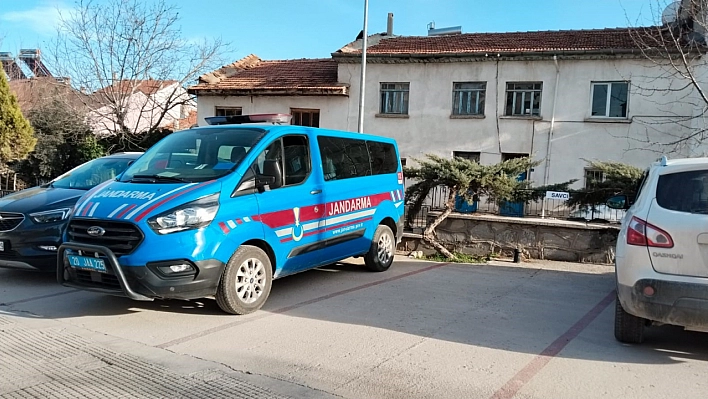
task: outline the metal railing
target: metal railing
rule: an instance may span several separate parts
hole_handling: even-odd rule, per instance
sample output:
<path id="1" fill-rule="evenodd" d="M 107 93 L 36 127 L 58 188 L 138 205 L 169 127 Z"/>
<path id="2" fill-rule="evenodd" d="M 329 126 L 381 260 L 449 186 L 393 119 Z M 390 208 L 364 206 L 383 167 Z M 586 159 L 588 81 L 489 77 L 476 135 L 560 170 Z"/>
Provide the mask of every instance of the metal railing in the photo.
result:
<path id="1" fill-rule="evenodd" d="M 529 190 L 529 194 L 534 194 L 533 197 L 540 199 L 522 202 L 506 202 L 498 203 L 485 198 L 481 198 L 475 202 L 466 201 L 460 196 L 456 196 L 455 207 L 455 212 L 466 214 L 485 214 L 509 217 L 539 218 L 580 221 L 602 223 L 619 223 L 626 211 L 609 208 L 605 205 L 587 206 L 570 206 L 566 200 L 556 199 L 543 199 L 546 191 Z M 432 211 L 440 211 L 444 209 L 449 193 L 447 187 L 440 186 L 433 189 L 425 200 L 421 209 L 405 227 L 409 230 L 425 228 L 428 224 L 428 213 Z M 410 203 L 405 206 L 406 217 L 410 210 Z"/>

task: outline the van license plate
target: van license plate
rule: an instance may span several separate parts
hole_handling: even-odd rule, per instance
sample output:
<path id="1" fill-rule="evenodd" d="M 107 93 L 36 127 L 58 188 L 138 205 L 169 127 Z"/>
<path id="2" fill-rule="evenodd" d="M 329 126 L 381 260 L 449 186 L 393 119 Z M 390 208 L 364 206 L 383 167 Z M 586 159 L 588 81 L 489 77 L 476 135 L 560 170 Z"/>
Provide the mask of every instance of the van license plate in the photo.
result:
<path id="1" fill-rule="evenodd" d="M 104 259 L 72 255 L 67 255 L 69 263 L 72 267 L 77 268 L 100 272 L 106 272 L 105 260 Z"/>

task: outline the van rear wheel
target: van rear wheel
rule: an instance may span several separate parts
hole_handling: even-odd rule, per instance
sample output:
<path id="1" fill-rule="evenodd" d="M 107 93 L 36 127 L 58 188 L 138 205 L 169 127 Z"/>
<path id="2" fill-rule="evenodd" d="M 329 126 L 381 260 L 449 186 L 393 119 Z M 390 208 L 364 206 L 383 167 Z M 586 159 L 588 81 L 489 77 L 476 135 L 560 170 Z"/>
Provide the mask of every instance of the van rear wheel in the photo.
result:
<path id="1" fill-rule="evenodd" d="M 269 258 L 263 250 L 257 247 L 244 245 L 235 252 L 227 264 L 218 287 L 216 295 L 217 304 L 223 311 L 231 314 L 242 315 L 254 312 L 262 307 L 269 295 L 272 284 L 272 266 Z"/>
<path id="2" fill-rule="evenodd" d="M 645 319 L 632 315 L 625 311 L 621 304 L 618 295 L 616 298 L 614 335 L 616 339 L 621 342 L 626 343 L 638 344 L 642 343 L 644 330 L 646 323 Z"/>
<path id="3" fill-rule="evenodd" d="M 382 224 L 377 227 L 370 249 L 364 257 L 364 261 L 367 268 L 372 271 L 377 272 L 386 271 L 391 265 L 394 259 L 395 249 L 394 247 L 395 239 L 393 232 L 388 226 Z"/>

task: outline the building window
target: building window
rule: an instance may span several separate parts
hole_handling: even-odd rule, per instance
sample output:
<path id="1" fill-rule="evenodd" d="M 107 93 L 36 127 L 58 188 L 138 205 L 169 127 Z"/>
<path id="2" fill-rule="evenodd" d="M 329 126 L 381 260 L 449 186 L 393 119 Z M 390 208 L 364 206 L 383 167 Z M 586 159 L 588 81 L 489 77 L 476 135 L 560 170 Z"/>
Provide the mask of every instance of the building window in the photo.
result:
<path id="1" fill-rule="evenodd" d="M 455 151 L 453 153 L 453 157 L 457 158 L 457 157 L 466 159 L 479 163 L 480 161 L 480 152 Z"/>
<path id="2" fill-rule="evenodd" d="M 409 83 L 381 83 L 381 101 L 380 114 L 398 114 L 407 115 L 408 113 L 409 99 Z"/>
<path id="3" fill-rule="evenodd" d="M 242 115 L 242 108 L 240 107 L 230 107 L 216 106 L 215 109 L 215 116 L 229 116 Z"/>
<path id="4" fill-rule="evenodd" d="M 605 176 L 604 172 L 598 169 L 585 169 L 584 180 L 584 187 L 587 189 L 595 187 L 599 183 L 605 181 Z"/>
<path id="5" fill-rule="evenodd" d="M 453 83 L 453 115 L 484 115 L 484 108 L 486 88 L 486 82 L 459 82 L 457 83 Z"/>
<path id="6" fill-rule="evenodd" d="M 598 82 L 592 84 L 592 103 L 591 116 L 596 117 L 621 118 L 627 118 L 628 91 L 629 82 Z"/>
<path id="7" fill-rule="evenodd" d="M 516 82 L 512 83 L 507 83 L 506 96 L 506 108 L 505 115 L 510 116 L 540 116 L 540 110 L 542 87 L 542 82 Z"/>
<path id="8" fill-rule="evenodd" d="M 319 127 L 320 115 L 320 109 L 309 109 L 291 108 L 291 113 L 292 117 L 291 124 L 294 125 L 314 127 Z"/>
<path id="9" fill-rule="evenodd" d="M 529 154 L 525 153 L 502 153 L 502 157 L 501 158 L 502 162 L 507 161 L 512 159 L 525 158 L 529 157 Z"/>

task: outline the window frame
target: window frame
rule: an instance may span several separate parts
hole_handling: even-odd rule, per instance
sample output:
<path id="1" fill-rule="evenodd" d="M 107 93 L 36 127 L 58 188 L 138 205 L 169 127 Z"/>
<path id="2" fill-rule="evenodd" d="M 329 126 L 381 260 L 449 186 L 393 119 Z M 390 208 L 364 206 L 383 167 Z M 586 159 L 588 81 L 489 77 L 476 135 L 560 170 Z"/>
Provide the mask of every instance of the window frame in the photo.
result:
<path id="1" fill-rule="evenodd" d="M 477 163 L 480 163 L 481 156 L 481 152 L 469 151 L 453 151 L 453 155 L 452 153 L 453 158 L 458 157 L 466 159 L 473 161 Z"/>
<path id="2" fill-rule="evenodd" d="M 458 116 L 462 117 L 469 116 L 485 116 L 486 96 L 486 88 L 487 82 L 475 81 L 466 81 L 464 82 L 453 82 L 452 101 L 452 116 Z M 463 101 L 457 101 L 460 94 L 460 99 L 463 94 L 471 94 L 476 92 L 475 105 L 476 112 L 463 113 L 458 111 Z M 463 85 L 466 84 L 476 84 L 481 86 L 481 88 L 472 88 L 470 89 L 456 88 L 457 85 Z M 468 100 L 468 104 L 472 103 Z"/>
<path id="3" fill-rule="evenodd" d="M 603 119 L 610 119 L 625 120 L 629 118 L 630 83 L 630 81 L 592 81 L 590 88 L 590 118 Z M 625 103 L 624 116 L 610 116 L 612 96 L 612 86 L 616 84 L 622 84 L 626 85 L 626 98 Z M 593 105 L 595 97 L 595 87 L 601 85 L 607 86 L 607 92 L 605 108 L 605 115 L 593 115 Z"/>
<path id="4" fill-rule="evenodd" d="M 583 175 L 584 183 L 584 189 L 592 189 L 593 187 L 589 185 L 589 180 L 588 178 L 591 174 L 596 176 L 599 175 L 601 179 L 595 181 L 601 182 L 605 181 L 606 177 L 605 173 L 602 170 L 594 168 L 584 168 L 584 177 Z"/>
<path id="5" fill-rule="evenodd" d="M 304 108 L 298 108 L 290 107 L 290 113 L 292 116 L 291 123 L 292 125 L 310 127 L 320 127 L 320 121 L 321 111 L 320 109 Z M 303 114 L 309 114 L 311 123 L 314 119 L 313 117 L 316 113 L 317 117 L 317 125 L 311 124 L 307 125 L 294 123 L 296 115 L 296 113 Z M 300 115 L 300 121 L 302 121 L 302 115 Z"/>
<path id="6" fill-rule="evenodd" d="M 410 82 L 380 82 L 380 87 L 379 94 L 380 100 L 379 115 L 409 115 L 410 101 Z M 400 94 L 402 104 L 400 112 L 395 112 L 387 108 L 389 92 L 394 96 L 393 102 L 399 103 L 398 102 L 395 97 L 398 94 Z M 406 87 L 401 89 L 393 88 L 392 89 L 384 88 L 384 85 L 405 85 Z M 394 109 L 397 107 L 394 104 Z"/>
<path id="7" fill-rule="evenodd" d="M 506 98 L 504 114 L 505 116 L 514 117 L 539 118 L 541 117 L 541 112 L 543 96 L 542 94 L 543 90 L 543 81 L 516 81 L 512 82 L 506 82 L 505 92 Z M 530 113 L 525 113 L 524 110 L 523 105 L 526 93 L 531 93 L 531 97 L 530 102 L 531 106 Z M 518 114 L 515 111 L 517 100 L 516 94 L 521 94 L 522 109 L 522 113 Z M 510 88 L 510 85 L 532 85 L 534 86 L 539 85 L 538 89 L 534 88 L 530 89 L 522 89 Z M 538 107 L 537 114 L 534 113 L 533 105 L 536 92 L 538 95 Z M 512 96 L 511 108 L 509 108 L 509 100 L 511 94 Z"/>
<path id="8" fill-rule="evenodd" d="M 214 109 L 214 116 L 226 116 L 239 115 L 243 115 L 243 108 L 239 106 L 215 106 Z M 219 115 L 219 111 L 235 111 L 237 109 L 238 113 L 230 113 L 232 114 L 227 113 L 225 114 Z"/>

